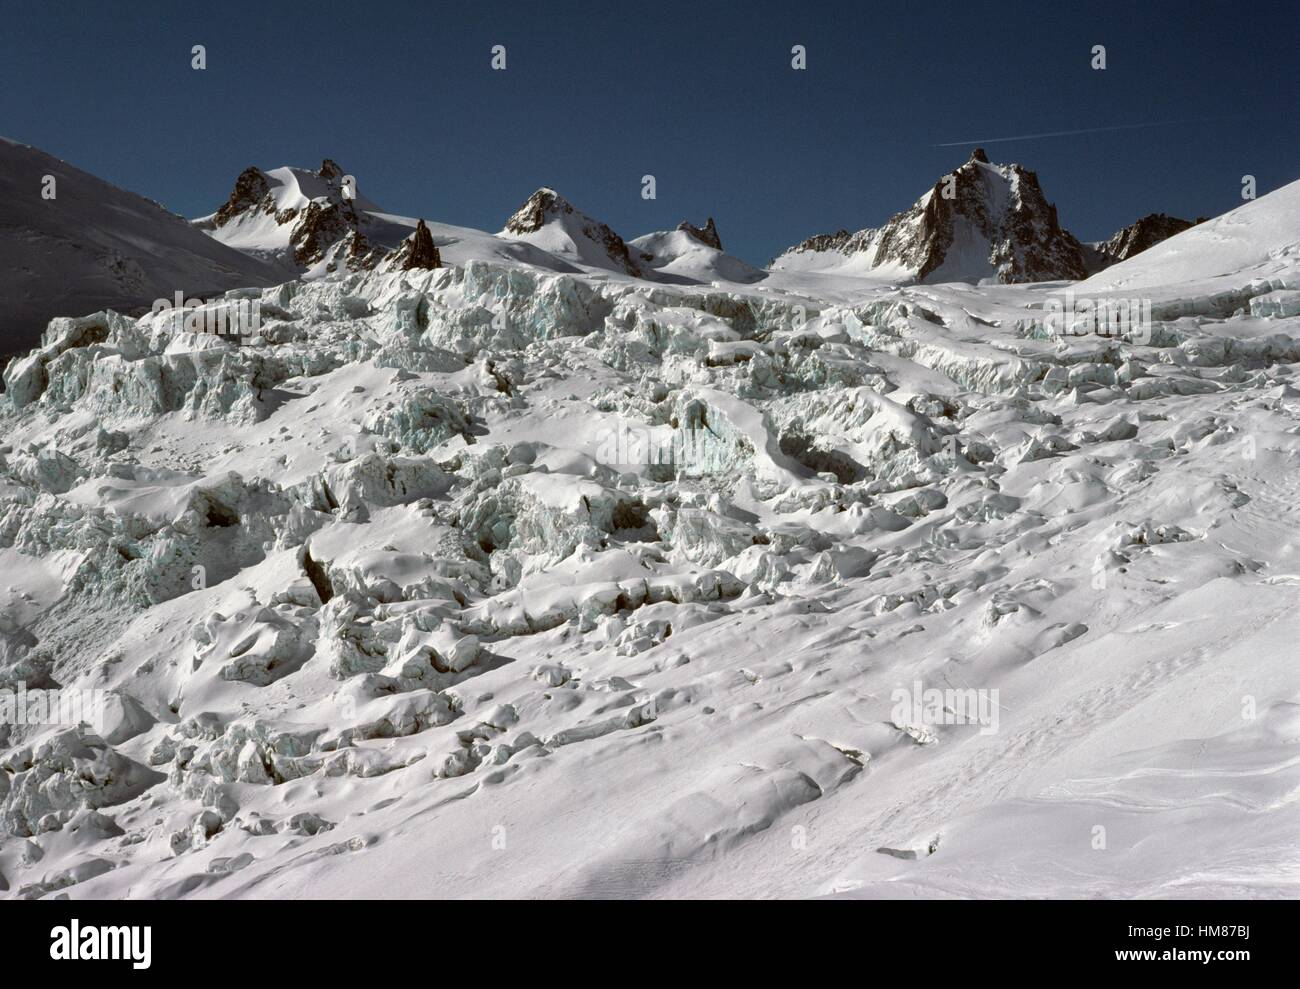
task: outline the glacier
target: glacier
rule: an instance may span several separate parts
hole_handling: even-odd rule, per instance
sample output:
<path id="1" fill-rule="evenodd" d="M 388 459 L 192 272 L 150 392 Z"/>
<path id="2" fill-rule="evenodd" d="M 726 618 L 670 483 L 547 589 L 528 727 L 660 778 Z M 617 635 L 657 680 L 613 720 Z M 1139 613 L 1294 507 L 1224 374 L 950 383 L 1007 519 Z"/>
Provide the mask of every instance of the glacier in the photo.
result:
<path id="1" fill-rule="evenodd" d="M 1300 360 L 1300 182 L 1075 283 L 903 285 L 850 275 L 750 269 L 683 229 L 626 242 L 546 191 L 514 229 L 516 257 L 487 234 L 436 270 L 322 270 L 271 287 L 231 290 L 208 306 L 260 305 L 255 333 L 180 333 L 166 312 L 61 316 L 4 373 L 0 431 L 0 689 L 95 691 L 107 699 L 97 723 L 0 725 L 0 894 L 17 897 L 1296 896 L 1300 716 L 1297 365 Z M 1098 298 L 1149 298 L 1153 321 L 1143 334 L 1064 333 L 1045 316 L 1066 288 Z M 898 716 L 890 694 L 913 684 L 998 698 L 996 726 Z M 663 457 L 611 436 L 653 438 Z"/>

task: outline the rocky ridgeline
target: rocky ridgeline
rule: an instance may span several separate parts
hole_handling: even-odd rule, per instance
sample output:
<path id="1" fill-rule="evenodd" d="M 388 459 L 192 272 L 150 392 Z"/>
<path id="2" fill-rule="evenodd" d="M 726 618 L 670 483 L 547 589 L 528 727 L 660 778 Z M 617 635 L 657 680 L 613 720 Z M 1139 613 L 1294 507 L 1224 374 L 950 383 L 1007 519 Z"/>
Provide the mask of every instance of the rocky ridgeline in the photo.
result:
<path id="1" fill-rule="evenodd" d="M 441 265 L 428 228 L 422 221 L 414 234 L 399 243 L 377 242 L 375 237 L 391 238 L 391 231 L 377 223 L 369 213 L 356 207 L 355 188 L 347 189 L 344 170 L 333 159 L 325 159 L 317 171 L 303 170 L 297 181 L 310 183 L 313 191 L 325 190 L 301 205 L 279 207 L 269 176 L 256 166 L 242 171 L 228 200 L 202 225 L 205 230 L 219 231 L 231 224 L 266 218 L 287 229 L 288 253 L 296 267 L 306 270 L 325 264 L 329 270 L 359 271 L 410 267 L 431 268 Z M 412 251 L 411 239 L 417 240 Z"/>
<path id="2" fill-rule="evenodd" d="M 852 273 L 882 272 L 901 282 L 975 281 L 987 278 L 1006 283 L 1080 279 L 1133 256 L 1195 224 L 1162 214 L 1150 214 L 1098 244 L 1085 244 L 1061 226 L 1055 206 L 1046 199 L 1036 174 L 1018 164 L 994 165 L 978 147 L 967 162 L 941 178 L 910 208 L 894 215 L 882 227 L 815 235 L 797 244 L 771 263 L 776 268 L 791 266 L 807 270 L 834 270 L 847 262 Z M 280 169 L 291 177 L 275 179 L 254 166 L 240 174 L 228 201 L 199 225 L 217 234 L 232 225 L 262 218 L 286 229 L 288 258 L 302 271 L 406 270 L 404 266 L 436 267 L 442 263 L 426 224 L 419 249 L 413 255 L 409 237 L 374 212 L 358 208 L 354 187 L 347 195 L 342 167 L 327 158 L 318 170 Z M 655 280 L 654 269 L 673 258 L 655 258 L 661 249 L 640 250 L 641 240 L 662 238 L 654 234 L 630 244 L 604 223 L 583 212 L 551 188 L 541 188 L 505 221 L 502 237 L 527 240 L 546 251 L 597 267 L 609 267 L 636 277 Z M 722 252 L 722 243 L 712 216 L 702 228 L 684 220 L 676 229 L 700 245 Z M 320 192 L 299 205 L 280 207 L 281 181 Z"/>
<path id="3" fill-rule="evenodd" d="M 1141 218 L 1134 223 L 1115 233 L 1111 238 L 1094 246 L 1101 259 L 1100 268 L 1129 259 L 1165 240 L 1204 221 L 1203 217 L 1192 222 L 1160 213 L 1153 213 Z"/>
<path id="4" fill-rule="evenodd" d="M 824 255 L 829 259 L 860 259 L 860 272 L 884 268 L 919 282 L 991 278 L 1002 283 L 1075 280 L 1126 259 L 1193 225 L 1159 213 L 1143 218 L 1099 245 L 1085 245 L 1060 224 L 1055 206 L 1046 199 L 1036 174 L 1018 164 L 993 165 L 982 148 L 975 148 L 967 162 L 939 180 L 910 208 L 893 216 L 881 227 L 816 235 L 797 244 L 772 262 L 778 268 L 793 258 Z M 982 246 L 978 258 L 959 257 L 973 242 Z"/>

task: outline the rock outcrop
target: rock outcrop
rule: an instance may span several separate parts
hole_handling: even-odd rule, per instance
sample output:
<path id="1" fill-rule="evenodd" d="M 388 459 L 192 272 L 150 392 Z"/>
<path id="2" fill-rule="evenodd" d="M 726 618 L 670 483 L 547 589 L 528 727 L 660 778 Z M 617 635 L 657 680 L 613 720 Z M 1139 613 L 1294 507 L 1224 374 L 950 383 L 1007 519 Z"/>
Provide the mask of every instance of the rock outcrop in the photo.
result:
<path id="1" fill-rule="evenodd" d="M 402 270 L 423 269 L 436 269 L 442 266 L 440 255 L 428 227 L 423 219 L 419 219 L 415 233 L 411 235 L 395 253 L 394 264 Z"/>
<path id="2" fill-rule="evenodd" d="M 1192 222 L 1160 213 L 1154 213 L 1143 217 L 1115 233 L 1111 238 L 1094 246 L 1103 267 L 1128 259 L 1171 237 L 1204 221 L 1203 217 Z"/>
<path id="3" fill-rule="evenodd" d="M 713 219 L 709 216 L 703 228 L 696 227 L 688 221 L 683 221 L 677 229 L 686 233 L 707 246 L 719 251 L 723 250 L 722 244 Z"/>
<path id="4" fill-rule="evenodd" d="M 603 267 L 613 267 L 635 276 L 641 274 L 640 265 L 623 239 L 607 225 L 587 215 L 550 188 L 540 188 L 506 222 L 503 234 L 529 241 L 555 253 L 573 255 L 581 262 Z"/>

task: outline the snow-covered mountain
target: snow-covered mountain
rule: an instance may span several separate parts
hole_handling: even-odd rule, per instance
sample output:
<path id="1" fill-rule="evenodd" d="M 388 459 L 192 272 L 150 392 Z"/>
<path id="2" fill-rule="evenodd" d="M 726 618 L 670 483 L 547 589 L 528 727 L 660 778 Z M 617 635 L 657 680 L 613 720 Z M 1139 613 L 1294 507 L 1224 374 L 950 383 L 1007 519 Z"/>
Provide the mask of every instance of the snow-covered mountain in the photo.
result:
<path id="1" fill-rule="evenodd" d="M 534 193 L 508 221 L 499 236 L 512 241 L 522 241 L 545 250 L 548 254 L 587 269 L 605 269 L 656 283 L 706 284 L 718 281 L 749 283 L 764 279 L 767 273 L 721 251 L 721 239 L 711 216 L 702 229 L 684 220 L 675 231 L 654 232 L 627 242 L 607 225 L 577 208 L 552 189 L 543 188 Z"/>
<path id="2" fill-rule="evenodd" d="M 767 273 L 725 253 L 714 221 L 711 216 L 702 229 L 684 221 L 675 230 L 651 233 L 631 240 L 628 244 L 639 259 L 643 273 L 662 281 L 709 283 L 720 280 L 725 282 L 750 283 L 765 279 Z"/>
<path id="3" fill-rule="evenodd" d="M 514 238 L 388 212 L 361 193 L 357 185 L 344 192 L 346 171 L 332 159 L 326 159 L 316 171 L 289 165 L 265 171 L 253 165 L 241 173 L 227 202 L 213 213 L 190 221 L 196 227 L 225 245 L 280 265 L 286 276 L 313 278 L 336 271 L 366 272 L 400 269 L 408 261 L 419 224 L 424 224 L 431 242 L 423 251 L 430 258 L 429 247 L 439 255 L 440 262 L 462 264 L 473 259 L 495 259 L 516 261 L 555 271 L 577 271 L 564 257 L 533 246 L 527 238 Z"/>
<path id="4" fill-rule="evenodd" d="M 982 149 L 976 148 L 967 162 L 941 179 L 909 209 L 893 216 L 883 227 L 816 235 L 787 250 L 771 263 L 775 270 L 853 274 L 901 282 L 992 281 L 1007 283 L 1076 279 L 1128 258 L 1193 224 L 1154 213 L 1121 230 L 1103 244 L 1085 245 L 1060 225 L 1055 207 L 1046 200 L 1035 173 L 1017 164 L 994 165 Z"/>
<path id="5" fill-rule="evenodd" d="M 541 187 L 508 220 L 499 236 L 526 242 L 541 248 L 551 254 L 568 259 L 585 266 L 610 269 L 636 276 L 642 274 L 640 263 L 647 259 L 630 251 L 624 240 L 608 226 L 578 209 L 552 189 Z"/>
<path id="6" fill-rule="evenodd" d="M 251 166 L 241 173 L 227 202 L 212 214 L 192 220 L 193 225 L 227 246 L 281 263 L 289 272 L 310 274 L 339 269 L 362 270 L 376 267 L 413 232 L 415 220 L 389 215 L 354 188 L 345 187 L 346 172 L 335 162 L 327 158 L 317 171 L 287 166 L 266 171 Z"/>
<path id="7" fill-rule="evenodd" d="M 1046 271 L 1057 239 L 1026 174 L 973 161 L 960 211 L 930 204 L 869 249 L 898 255 L 876 267 L 734 272 L 714 224 L 623 239 L 547 190 L 531 198 L 500 236 L 411 219 L 373 267 L 348 265 L 372 209 L 361 200 L 354 229 L 327 186 L 295 208 L 255 177 L 214 232 L 284 259 L 314 240 L 303 278 L 229 292 L 210 306 L 260 305 L 260 327 L 236 337 L 182 332 L 162 314 L 97 313 L 53 320 L 39 347 L 5 367 L 0 425 L 0 703 L 48 711 L 55 695 L 89 705 L 78 718 L 0 717 L 0 895 L 15 897 L 556 897 L 849 896 L 1296 897 L 1300 872 L 1300 679 L 1292 656 L 1300 630 L 1300 388 L 1300 181 L 1171 237 L 1089 279 L 1061 284 L 930 284 L 977 235 L 1010 274 Z M 1065 295 L 1147 300 L 1151 322 L 1077 336 L 1046 312 Z M 922 284 L 892 285 L 879 276 L 943 255 Z"/>
<path id="8" fill-rule="evenodd" d="M 240 286 L 265 286 L 284 278 L 282 271 L 213 241 L 155 202 L 116 187 L 38 149 L 0 138 L 0 329 L 0 356 L 33 346 L 49 320 L 59 314 L 90 312 L 107 307 L 131 312 L 181 291 L 187 299 Z"/>
<path id="9" fill-rule="evenodd" d="M 390 270 L 405 264 L 411 250 L 409 243 L 421 219 L 388 213 L 361 194 L 344 195 L 344 170 L 328 158 L 317 171 L 288 166 L 266 171 L 251 166 L 240 175 L 227 202 L 216 212 L 191 222 L 223 244 L 282 266 L 285 271 L 311 278 L 337 270 Z M 716 276 L 751 280 L 762 276 L 760 271 L 722 254 L 712 218 L 700 229 L 685 223 L 675 235 L 649 235 L 658 252 L 629 250 L 628 244 L 607 225 L 578 209 L 553 190 L 544 187 L 533 194 L 508 220 L 498 235 L 440 224 L 426 224 L 434 250 L 452 263 L 491 258 L 516 260 L 554 271 L 601 269 L 653 280 L 711 280 Z"/>
<path id="10" fill-rule="evenodd" d="M 817 236 L 806 240 L 775 259 L 771 267 L 788 270 L 872 274 L 895 280 L 929 282 L 993 280 L 1004 283 L 1082 278 L 1086 273 L 1080 242 L 1059 225 L 1055 207 L 1046 200 L 1035 173 L 1017 164 L 999 165 L 990 163 L 983 149 L 976 148 L 967 162 L 940 180 L 909 209 L 894 216 L 882 228 Z"/>

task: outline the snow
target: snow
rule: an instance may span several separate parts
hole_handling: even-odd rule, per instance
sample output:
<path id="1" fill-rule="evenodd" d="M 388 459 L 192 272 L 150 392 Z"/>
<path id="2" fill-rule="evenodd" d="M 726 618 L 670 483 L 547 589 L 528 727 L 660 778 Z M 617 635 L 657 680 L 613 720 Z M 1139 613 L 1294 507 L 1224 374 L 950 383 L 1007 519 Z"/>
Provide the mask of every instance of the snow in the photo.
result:
<path id="1" fill-rule="evenodd" d="M 538 229 L 518 234 L 506 228 L 497 235 L 503 239 L 524 241 L 550 254 L 579 265 L 594 268 L 622 271 L 622 266 L 610 256 L 607 246 L 596 236 L 604 225 L 580 210 L 572 207 L 562 199 L 558 199 L 560 209 L 548 209 L 545 221 Z M 554 190 L 543 188 L 537 193 L 554 199 L 557 195 Z"/>
<path id="2" fill-rule="evenodd" d="M 243 285 L 269 285 L 286 276 L 284 272 L 212 240 L 157 204 L 112 185 L 32 147 L 0 138 L 0 198 L 6 211 L 0 229 L 0 270 L 3 274 L 3 309 L 0 313 L 0 355 L 31 347 L 52 314 L 82 314 L 109 306 L 124 310 L 148 308 L 155 298 L 171 298 L 179 290 L 187 299 Z M 46 174 L 55 177 L 54 199 L 41 196 Z"/>
<path id="3" fill-rule="evenodd" d="M 1243 274 L 1262 279 L 1282 278 L 1290 288 L 1300 250 L 1300 228 L 1295 221 L 1300 212 L 1300 181 L 1293 182 L 1162 242 L 1136 256 L 1107 269 L 1080 283 L 1079 290 L 1105 290 L 1128 291 L 1195 282 L 1216 282 L 1222 278 L 1241 283 Z"/>
<path id="4" fill-rule="evenodd" d="M 158 317 L 73 313 L 50 324 L 40 348 L 8 366 L 0 414 L 0 690 L 18 682 L 113 692 L 103 736 L 64 725 L 0 725 L 0 894 L 28 897 L 1296 896 L 1297 597 L 1300 318 L 1292 305 L 1300 199 L 1290 186 L 1110 269 L 1111 283 L 901 285 L 844 272 L 756 271 L 677 230 L 627 242 L 645 277 L 616 269 L 592 219 L 575 211 L 531 232 L 494 235 L 429 223 L 446 267 L 427 271 L 319 271 L 263 289 L 260 333 L 207 346 L 174 337 Z M 1116 337 L 1058 335 L 1044 322 L 1048 300 L 1066 289 L 1150 295 L 1153 326 Z M 996 724 L 912 705 L 915 684 L 992 701 Z M 677 461 L 609 457 L 603 444 L 618 430 L 679 452 Z M 286 203 L 313 188 L 280 170 Z M 248 228 L 249 244 L 271 251 L 273 231 Z"/>
<path id="5" fill-rule="evenodd" d="M 767 273 L 723 252 L 705 245 L 685 231 L 677 230 L 648 234 L 630 241 L 628 246 L 652 257 L 643 263 L 665 280 L 678 280 L 686 282 L 709 283 L 716 281 L 744 284 L 762 280 Z"/>

